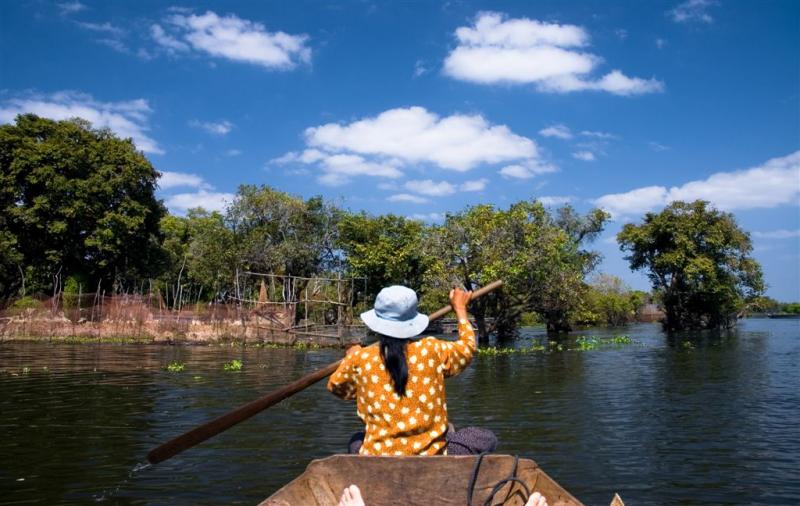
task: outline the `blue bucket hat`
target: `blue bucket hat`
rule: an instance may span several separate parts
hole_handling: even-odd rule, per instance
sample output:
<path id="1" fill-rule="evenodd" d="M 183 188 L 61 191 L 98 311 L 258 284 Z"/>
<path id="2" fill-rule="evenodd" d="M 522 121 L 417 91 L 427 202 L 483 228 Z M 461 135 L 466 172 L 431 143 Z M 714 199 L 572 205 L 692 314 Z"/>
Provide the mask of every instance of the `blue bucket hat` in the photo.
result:
<path id="1" fill-rule="evenodd" d="M 417 308 L 418 299 L 415 292 L 411 289 L 404 286 L 394 285 L 382 289 L 376 297 L 374 308 L 361 314 L 360 318 L 370 329 L 380 334 L 391 337 L 405 339 L 414 337 L 422 333 L 428 325 L 429 321 L 428 316 L 418 313 Z"/>

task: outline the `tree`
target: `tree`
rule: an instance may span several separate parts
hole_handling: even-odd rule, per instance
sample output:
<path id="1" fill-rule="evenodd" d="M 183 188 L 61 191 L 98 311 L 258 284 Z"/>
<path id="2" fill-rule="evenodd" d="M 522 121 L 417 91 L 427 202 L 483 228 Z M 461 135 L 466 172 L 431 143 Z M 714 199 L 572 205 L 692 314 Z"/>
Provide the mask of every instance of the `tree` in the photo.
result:
<path id="1" fill-rule="evenodd" d="M 326 203 L 318 196 L 307 201 L 266 186 L 242 185 L 239 189 L 236 198 L 227 210 L 226 221 L 234 236 L 242 267 L 253 271 L 302 276 L 310 276 L 331 265 L 336 263 L 335 246 L 338 220 L 341 213 L 335 206 Z"/>
<path id="2" fill-rule="evenodd" d="M 596 324 L 600 323 L 615 326 L 623 325 L 635 319 L 637 309 L 644 304 L 647 296 L 644 292 L 631 290 L 620 278 L 606 274 L 598 274 L 591 279 L 584 296 L 581 315 L 578 319 L 580 323 L 591 324 Z"/>
<path id="3" fill-rule="evenodd" d="M 514 204 L 507 210 L 496 209 L 490 205 L 473 206 L 458 214 L 448 215 L 443 225 L 434 228 L 428 236 L 426 252 L 431 259 L 431 268 L 425 273 L 427 290 L 438 290 L 442 299 L 450 285 L 461 284 L 469 288 L 484 285 L 499 277 L 507 283 L 503 290 L 481 299 L 471 305 L 471 312 L 475 316 L 479 334 L 485 340 L 489 334 L 496 331 L 501 339 L 513 335 L 524 313 L 532 311 L 540 315 L 552 332 L 569 329 L 569 317 L 577 307 L 584 284 L 583 279 L 594 267 L 599 257 L 594 253 L 582 249 L 583 242 L 592 240 L 602 229 L 606 216 L 602 211 L 592 211 L 588 216 L 580 216 L 570 208 L 561 209 L 553 218 L 539 202 L 522 201 Z M 488 317 L 495 317 L 492 324 Z"/>
<path id="4" fill-rule="evenodd" d="M 50 291 L 56 272 L 63 277 L 75 275 L 123 288 L 138 280 L 155 274 L 162 265 L 159 222 L 166 210 L 154 195 L 158 173 L 130 139 L 119 139 L 107 129 L 94 129 L 85 120 L 54 121 L 29 114 L 17 116 L 15 124 L 0 125 L 0 221 L 0 248 L 11 253 L 0 265 L 1 287 L 7 292 L 21 286 L 23 278 L 31 291 Z M 8 278 L 8 262 L 17 263 L 19 282 Z"/>
<path id="5" fill-rule="evenodd" d="M 354 277 L 367 277 L 367 287 L 366 300 L 372 301 L 381 288 L 394 284 L 401 284 L 420 290 L 423 284 L 423 277 L 429 263 L 422 249 L 422 245 L 425 227 L 421 222 L 392 214 L 377 216 L 373 216 L 363 213 L 344 215 L 338 225 L 338 246 L 345 255 L 347 272 Z M 423 297 L 423 308 L 428 301 Z"/>
<path id="6" fill-rule="evenodd" d="M 739 228 L 733 216 L 710 207 L 708 202 L 698 200 L 691 203 L 676 201 L 659 213 L 646 213 L 642 224 L 625 224 L 617 239 L 632 269 L 646 271 L 666 313 L 665 327 L 670 330 L 693 328 L 705 328 L 728 327 L 734 324 L 738 313 L 746 302 L 760 295 L 764 290 L 761 266 L 750 255 L 752 248 L 749 234 Z"/>

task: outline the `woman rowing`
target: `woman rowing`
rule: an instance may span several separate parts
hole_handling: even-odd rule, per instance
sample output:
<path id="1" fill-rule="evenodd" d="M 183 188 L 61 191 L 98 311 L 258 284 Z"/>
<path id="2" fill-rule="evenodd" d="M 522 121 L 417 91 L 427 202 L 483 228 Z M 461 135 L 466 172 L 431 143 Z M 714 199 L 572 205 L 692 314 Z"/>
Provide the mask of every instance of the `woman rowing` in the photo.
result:
<path id="1" fill-rule="evenodd" d="M 428 325 L 428 317 L 417 312 L 417 296 L 413 290 L 402 286 L 392 286 L 382 289 L 376 298 L 374 309 L 361 314 L 362 321 L 380 337 L 379 346 L 363 347 L 353 345 L 328 383 L 328 389 L 340 398 L 357 401 L 357 415 L 366 423 L 365 432 L 352 438 L 349 451 L 366 455 L 412 455 L 467 454 L 494 450 L 497 441 L 492 433 L 484 429 L 468 428 L 455 432 L 449 431 L 444 378 L 458 374 L 468 366 L 476 349 L 474 330 L 469 322 L 466 307 L 472 292 L 456 289 L 450 291 L 451 305 L 458 319 L 459 340 L 452 342 L 431 337 L 418 338 Z"/>

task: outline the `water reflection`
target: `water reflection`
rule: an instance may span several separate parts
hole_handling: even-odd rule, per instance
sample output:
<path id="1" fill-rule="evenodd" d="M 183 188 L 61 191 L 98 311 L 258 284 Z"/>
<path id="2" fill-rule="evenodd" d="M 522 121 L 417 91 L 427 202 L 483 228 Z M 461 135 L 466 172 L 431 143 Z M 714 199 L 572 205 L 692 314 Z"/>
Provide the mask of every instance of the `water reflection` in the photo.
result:
<path id="1" fill-rule="evenodd" d="M 800 461 L 797 424 L 800 402 L 800 321 L 749 320 L 738 331 L 667 338 L 653 325 L 639 325 L 626 329 L 586 329 L 578 334 L 606 337 L 626 333 L 640 344 L 582 352 L 571 351 L 479 357 L 471 368 L 448 384 L 448 408 L 456 426 L 479 425 L 494 429 L 501 441 L 500 451 L 531 456 L 564 486 L 587 503 L 607 503 L 616 490 L 631 504 L 798 504 L 800 488 L 795 477 Z M 174 436 L 338 358 L 335 350 L 246 349 L 225 347 L 189 347 L 25 344 L 0 343 L 0 427 L 0 503 L 87 503 L 99 495 L 116 504 L 254 504 L 299 473 L 311 459 L 341 451 L 350 434 L 360 427 L 352 405 L 328 395 L 321 383 L 197 447 L 159 465 L 131 474 L 148 450 Z M 524 346 L 544 339 L 542 331 L 528 330 L 517 345 Z M 236 357 L 246 364 L 240 373 L 222 371 L 222 365 Z M 183 373 L 167 373 L 165 365 L 174 360 L 187 364 Z"/>

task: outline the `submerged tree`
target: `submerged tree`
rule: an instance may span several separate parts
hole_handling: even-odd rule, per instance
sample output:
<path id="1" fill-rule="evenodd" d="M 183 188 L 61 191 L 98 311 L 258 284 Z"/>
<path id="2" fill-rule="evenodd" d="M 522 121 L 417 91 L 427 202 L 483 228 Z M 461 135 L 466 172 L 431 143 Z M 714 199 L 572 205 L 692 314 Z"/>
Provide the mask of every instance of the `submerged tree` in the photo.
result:
<path id="1" fill-rule="evenodd" d="M 618 277 L 606 274 L 597 274 L 590 279 L 583 299 L 582 309 L 577 319 L 580 324 L 607 324 L 613 326 L 620 326 L 635 320 L 637 310 L 647 301 L 647 293 L 633 290 Z"/>
<path id="2" fill-rule="evenodd" d="M 130 139 L 120 139 L 107 129 L 94 129 L 84 120 L 55 121 L 28 114 L 17 116 L 15 124 L 0 125 L 0 248 L 4 257 L 0 270 L 0 287 L 6 292 L 19 289 L 25 281 L 28 291 L 46 291 L 52 289 L 53 277 L 57 272 L 64 278 L 75 275 L 96 282 L 102 280 L 123 288 L 156 273 L 162 264 L 161 257 L 159 221 L 166 211 L 154 195 L 158 173 Z M 8 263 L 16 263 L 16 269 L 11 269 Z"/>
<path id="3" fill-rule="evenodd" d="M 676 201 L 659 213 L 647 213 L 641 225 L 627 224 L 617 236 L 621 249 L 629 254 L 625 256 L 633 270 L 645 270 L 659 296 L 666 314 L 665 327 L 670 330 L 727 327 L 734 324 L 738 313 L 746 302 L 760 295 L 765 289 L 760 264 L 750 256 L 752 245 L 749 235 L 738 226 L 733 216 L 710 207 L 708 202 L 700 200 L 690 203 Z"/>
<path id="4" fill-rule="evenodd" d="M 458 214 L 448 215 L 443 225 L 433 228 L 426 243 L 426 252 L 431 259 L 431 267 L 426 274 L 426 291 L 438 290 L 441 298 L 455 282 L 469 288 L 484 285 L 496 279 L 503 279 L 507 285 L 502 291 L 483 298 L 471 305 L 480 336 L 484 339 L 495 330 L 501 338 L 513 335 L 523 314 L 531 311 L 540 314 L 550 331 L 569 330 L 570 316 L 580 302 L 584 276 L 593 270 L 599 258 L 597 254 L 583 249 L 584 244 L 600 234 L 607 215 L 598 209 L 583 217 L 567 206 L 552 217 L 540 203 L 524 201 L 514 204 L 507 210 L 497 209 L 490 205 L 473 206 Z M 494 317 L 493 323 L 489 324 L 488 317 Z"/>

